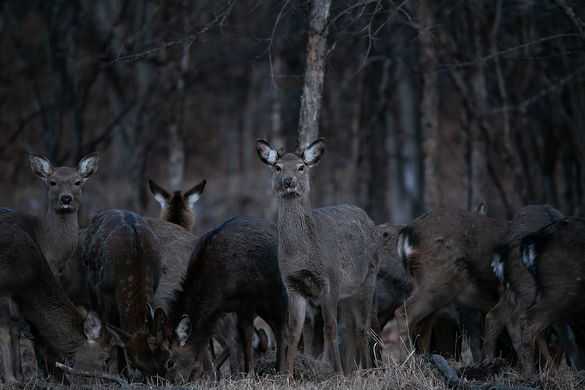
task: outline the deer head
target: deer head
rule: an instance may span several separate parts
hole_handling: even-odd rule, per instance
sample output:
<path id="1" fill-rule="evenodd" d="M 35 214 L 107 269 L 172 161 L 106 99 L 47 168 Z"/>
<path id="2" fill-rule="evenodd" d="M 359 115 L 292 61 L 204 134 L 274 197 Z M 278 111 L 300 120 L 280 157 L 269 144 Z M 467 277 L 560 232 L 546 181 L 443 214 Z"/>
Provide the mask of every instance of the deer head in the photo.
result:
<path id="1" fill-rule="evenodd" d="M 310 192 L 309 172 L 310 168 L 318 164 L 324 152 L 325 139 L 319 138 L 306 147 L 300 154 L 294 153 L 288 153 L 282 156 L 279 155 L 278 151 L 265 141 L 261 139 L 257 140 L 256 146 L 258 155 L 261 161 L 272 169 L 273 173 L 273 190 L 283 198 L 292 197 L 301 197 L 306 195 Z"/>
<path id="2" fill-rule="evenodd" d="M 43 180 L 48 189 L 49 209 L 59 214 L 76 213 L 81 202 L 82 192 L 82 186 L 93 173 L 97 170 L 99 161 L 99 154 L 95 152 L 83 158 L 76 169 L 68 167 L 53 167 L 50 161 L 43 156 L 31 154 L 29 158 L 31 169 L 33 173 Z"/>
<path id="3" fill-rule="evenodd" d="M 161 211 L 160 218 L 184 227 L 189 232 L 193 226 L 194 214 L 194 203 L 198 200 L 206 185 L 206 180 L 203 180 L 185 192 L 181 191 L 177 191 L 170 193 L 150 178 L 148 181 L 150 189 L 154 196 L 161 206 Z"/>

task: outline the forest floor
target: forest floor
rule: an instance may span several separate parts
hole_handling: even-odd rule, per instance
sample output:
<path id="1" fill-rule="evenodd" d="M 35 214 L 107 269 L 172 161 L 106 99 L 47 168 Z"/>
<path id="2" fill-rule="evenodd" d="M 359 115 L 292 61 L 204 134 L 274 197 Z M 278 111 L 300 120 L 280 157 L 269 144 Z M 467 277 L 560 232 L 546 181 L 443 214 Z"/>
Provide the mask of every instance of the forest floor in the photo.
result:
<path id="1" fill-rule="evenodd" d="M 247 389 L 280 390 L 301 388 L 318 390 L 323 389 L 368 389 L 377 390 L 400 389 L 434 389 L 438 390 L 451 388 L 477 390 L 492 389 L 496 390 L 513 389 L 572 390 L 585 389 L 585 371 L 575 371 L 565 366 L 555 371 L 547 372 L 546 370 L 525 382 L 518 367 L 513 367 L 502 359 L 496 359 L 478 364 L 471 363 L 469 355 L 458 361 L 449 360 L 448 365 L 454 370 L 455 380 L 451 376 L 451 382 L 446 378 L 444 369 L 440 372 L 441 361 L 429 356 L 419 354 L 413 355 L 404 363 L 396 361 L 392 353 L 396 348 L 395 339 L 391 335 L 384 340 L 386 345 L 381 352 L 381 359 L 378 363 L 378 368 L 358 371 L 344 377 L 334 375 L 328 364 L 301 354 L 297 354 L 294 379 L 268 374 L 274 371 L 275 352 L 269 353 L 256 363 L 254 375 L 241 375 L 229 378 L 206 377 L 184 385 L 173 385 L 161 378 L 150 378 L 147 383 L 127 383 L 122 380 L 118 383 L 104 379 L 95 379 L 94 384 L 65 386 L 43 379 L 34 364 L 30 340 L 23 340 L 24 375 L 28 379 L 18 384 L 8 384 L 0 382 L 0 389 L 119 389 L 209 389 L 226 390 Z"/>

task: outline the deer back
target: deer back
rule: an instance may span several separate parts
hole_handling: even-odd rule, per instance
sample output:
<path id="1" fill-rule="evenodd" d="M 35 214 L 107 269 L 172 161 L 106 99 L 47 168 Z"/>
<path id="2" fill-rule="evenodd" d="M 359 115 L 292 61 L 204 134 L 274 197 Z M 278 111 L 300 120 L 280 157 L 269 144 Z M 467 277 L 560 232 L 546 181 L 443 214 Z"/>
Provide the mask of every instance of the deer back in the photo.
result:
<path id="1" fill-rule="evenodd" d="M 495 296 L 497 292 L 497 281 L 490 267 L 490 253 L 505 237 L 508 231 L 508 227 L 506 222 L 471 212 L 460 210 L 437 209 L 414 220 L 399 232 L 397 248 L 400 255 L 413 278 L 415 284 L 424 283 L 425 278 L 443 278 L 443 273 L 466 275 L 475 282 L 476 286 L 485 288 Z"/>
<path id="2" fill-rule="evenodd" d="M 146 222 L 141 216 L 126 210 L 108 210 L 95 215 L 88 229 L 83 248 L 83 257 L 88 269 L 88 279 L 94 303 L 101 313 L 107 314 L 105 318 L 109 322 L 120 325 L 124 329 L 134 330 L 142 327 L 148 314 L 148 305 L 153 305 L 154 293 L 158 286 L 161 273 L 161 258 L 159 240 Z"/>

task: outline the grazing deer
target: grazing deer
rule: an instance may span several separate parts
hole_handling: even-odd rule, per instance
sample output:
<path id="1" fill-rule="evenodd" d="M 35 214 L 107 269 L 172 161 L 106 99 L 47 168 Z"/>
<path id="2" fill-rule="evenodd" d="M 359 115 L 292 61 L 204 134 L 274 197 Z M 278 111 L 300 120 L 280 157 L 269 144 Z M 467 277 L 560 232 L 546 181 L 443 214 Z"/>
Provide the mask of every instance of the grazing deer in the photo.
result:
<path id="1" fill-rule="evenodd" d="M 404 343 L 403 353 L 409 353 L 412 348 L 412 342 L 409 333 L 412 329 L 416 332 L 419 346 L 424 352 L 428 352 L 430 343 L 430 331 L 434 314 L 440 309 L 452 303 L 484 312 L 488 312 L 498 301 L 497 280 L 490 268 L 489 256 L 493 248 L 501 242 L 508 230 L 506 222 L 487 217 L 482 213 L 452 210 L 438 209 L 415 219 L 399 232 L 397 246 L 398 252 L 413 279 L 414 289 L 411 296 L 395 311 L 399 333 Z"/>
<path id="2" fill-rule="evenodd" d="M 54 167 L 49 160 L 42 156 L 31 154 L 29 159 L 32 172 L 44 181 L 48 190 L 48 208 L 44 219 L 5 208 L 0 210 L 0 220 L 7 221 L 17 224 L 26 230 L 41 250 L 53 273 L 60 271 L 77 246 L 78 212 L 82 199 L 82 188 L 87 179 L 98 169 L 99 157 L 98 153 L 91 153 L 80 161 L 77 168 L 63 167 Z M 13 361 L 11 365 L 17 369 L 12 372 L 4 372 L 4 377 L 10 380 L 19 379 L 22 375 L 20 371 L 19 331 L 11 331 L 10 333 L 17 336 L 16 340 L 11 340 L 13 355 L 3 355 L 3 361 Z M 7 334 L 9 324 L 4 321 L 0 325 L 4 330 L 0 333 Z M 0 343 L 7 343 L 7 339 L 3 337 Z M 9 308 L 3 307 L 2 312 L 8 312 Z M 15 315 L 13 307 L 11 316 Z M 2 347 L 5 351 L 9 347 Z"/>
<path id="3" fill-rule="evenodd" d="M 198 200 L 206 185 L 206 179 L 202 181 L 187 191 L 177 191 L 170 193 L 151 179 L 148 180 L 150 189 L 154 196 L 161 206 L 161 211 L 160 218 L 184 227 L 187 231 L 191 231 L 194 223 L 194 203 Z"/>
<path id="4" fill-rule="evenodd" d="M 535 340 L 542 331 L 557 321 L 566 321 L 571 325 L 575 335 L 576 344 L 581 348 L 585 346 L 585 302 L 583 298 L 585 294 L 585 229 L 585 220 L 577 218 L 565 218 L 552 223 L 533 233 L 527 235 L 521 240 L 520 249 L 522 261 L 534 278 L 536 289 L 535 302 L 520 316 L 522 349 L 523 372 L 525 378 L 530 378 L 534 374 Z"/>
<path id="5" fill-rule="evenodd" d="M 171 193 L 158 184 L 154 180 L 148 179 L 149 187 L 155 198 L 159 203 L 161 207 L 160 218 L 167 221 L 183 227 L 187 231 L 192 231 L 194 220 L 194 203 L 198 200 L 206 185 L 206 180 L 202 181 L 187 191 L 176 191 Z M 214 337 L 224 348 L 228 348 L 229 352 L 230 368 L 232 372 L 239 372 L 240 368 L 239 356 L 240 354 L 234 341 L 239 341 L 237 335 L 237 318 L 231 312 L 221 319 Z M 206 354 L 203 364 L 212 367 L 211 363 L 213 352 L 213 342 L 210 342 L 210 354 Z"/>
<path id="6" fill-rule="evenodd" d="M 161 262 L 159 241 L 150 227 L 142 217 L 132 212 L 124 210 L 106 210 L 94 216 L 88 228 L 82 256 L 87 269 L 89 289 L 92 305 L 107 323 L 131 332 L 145 330 L 145 323 L 152 317 L 149 309 L 154 303 L 154 296 L 161 276 Z M 132 359 L 125 356 L 130 376 L 139 376 Z"/>
<path id="7" fill-rule="evenodd" d="M 374 223 L 366 213 L 356 206 L 344 205 L 315 209 L 311 208 L 309 197 L 310 187 L 309 172 L 319 161 L 324 151 L 325 140 L 321 138 L 313 142 L 300 153 L 287 153 L 282 155 L 264 140 L 258 140 L 256 144 L 259 159 L 273 171 L 273 189 L 279 200 L 278 227 L 278 262 L 289 297 L 289 323 L 291 335 L 286 357 L 289 375 L 293 373 L 296 350 L 303 326 L 307 299 L 318 299 L 321 305 L 324 322 L 325 351 L 336 373 L 343 373 L 337 342 L 337 323 L 338 305 L 342 302 L 347 309 L 349 336 L 355 339 L 362 367 L 367 367 L 371 365 L 368 347 L 368 333 L 377 273 L 379 268 L 378 235 Z"/>
<path id="8" fill-rule="evenodd" d="M 158 333 L 164 333 L 170 343 L 170 360 L 158 365 L 166 368 L 165 377 L 175 381 L 184 381 L 190 378 L 219 318 L 226 313 L 233 312 L 237 314 L 238 328 L 243 345 L 246 372 L 252 371 L 252 346 L 253 322 L 256 313 L 262 317 L 274 331 L 277 342 L 277 370 L 283 368 L 285 359 L 287 298 L 286 291 L 281 279 L 277 258 L 278 235 L 275 225 L 261 219 L 249 217 L 235 217 L 224 222 L 214 229 L 202 235 L 197 242 L 192 254 L 187 275 L 167 318 L 158 323 L 166 323 L 166 330 L 161 329 Z"/>
<path id="9" fill-rule="evenodd" d="M 525 235 L 535 231 L 555 221 L 563 218 L 562 214 L 556 209 L 548 205 L 530 205 L 522 208 L 510 223 L 510 230 L 508 241 L 495 248 L 491 256 L 491 266 L 500 283 L 501 296 L 499 302 L 486 314 L 485 329 L 484 358 L 491 358 L 495 357 L 496 342 L 501 331 L 506 327 L 511 338 L 515 350 L 521 361 L 521 353 L 520 316 L 536 301 L 536 287 L 534 279 L 522 262 L 520 251 L 520 239 Z M 540 346 L 546 345 L 546 341 L 540 340 Z"/>
<path id="10" fill-rule="evenodd" d="M 54 276 L 43 256 L 35 239 L 19 225 L 0 220 L 0 294 L 10 296 L 18 305 L 23 317 L 30 323 L 30 330 L 34 337 L 35 344 L 39 349 L 44 359 L 47 369 L 59 380 L 61 373 L 55 366 L 55 362 L 67 362 L 78 369 L 106 371 L 109 360 L 109 345 L 101 333 L 101 323 L 95 312 L 89 312 L 84 319 L 68 298 Z"/>

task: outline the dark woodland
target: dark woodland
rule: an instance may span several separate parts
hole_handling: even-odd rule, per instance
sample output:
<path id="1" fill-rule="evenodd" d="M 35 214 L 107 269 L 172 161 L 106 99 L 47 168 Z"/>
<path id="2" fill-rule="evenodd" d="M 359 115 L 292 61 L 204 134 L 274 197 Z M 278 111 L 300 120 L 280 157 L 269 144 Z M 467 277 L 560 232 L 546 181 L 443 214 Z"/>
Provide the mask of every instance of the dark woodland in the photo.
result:
<path id="1" fill-rule="evenodd" d="M 0 10 L 0 205 L 41 216 L 46 208 L 44 185 L 30 172 L 27 153 L 43 154 L 56 165 L 75 166 L 82 156 L 96 150 L 102 154 L 99 170 L 85 188 L 81 224 L 87 224 L 91 215 L 108 208 L 128 209 L 151 217 L 160 211 L 147 186 L 149 177 L 171 190 L 184 190 L 207 178 L 207 186 L 196 206 L 195 231 L 198 235 L 234 215 L 250 215 L 275 220 L 277 210 L 268 172 L 256 157 L 255 140 L 260 137 L 285 150 L 301 147 L 318 135 L 326 138 L 326 154 L 313 173 L 312 206 L 352 203 L 364 208 L 376 223 L 405 223 L 428 210 L 443 206 L 470 209 L 485 200 L 491 216 L 509 219 L 521 206 L 533 203 L 550 203 L 566 215 L 585 216 L 585 3 L 577 0 L 416 0 L 333 1 L 326 22 L 319 27 L 311 22 L 309 2 L 295 0 L 273 1 L 172 1 L 2 0 Z M 318 125 L 309 130 L 299 124 L 304 108 L 301 97 L 312 48 L 306 42 L 316 32 L 323 41 L 318 56 L 325 60 Z"/>

